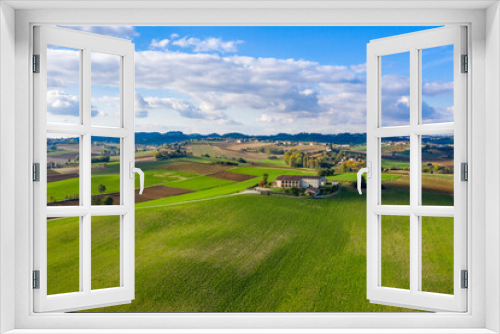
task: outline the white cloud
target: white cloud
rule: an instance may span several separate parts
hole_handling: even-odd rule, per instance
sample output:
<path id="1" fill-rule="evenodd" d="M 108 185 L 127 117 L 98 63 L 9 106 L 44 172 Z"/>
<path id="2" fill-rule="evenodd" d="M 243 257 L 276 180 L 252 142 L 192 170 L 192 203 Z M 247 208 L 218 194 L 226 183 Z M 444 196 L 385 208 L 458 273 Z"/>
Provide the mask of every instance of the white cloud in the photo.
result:
<path id="1" fill-rule="evenodd" d="M 173 110 L 177 112 L 181 116 L 185 118 L 205 120 L 222 122 L 225 124 L 229 124 L 233 125 L 237 123 L 222 112 L 206 112 L 194 105 L 188 101 L 170 98 L 147 97 L 146 100 L 151 108 Z"/>
<path id="2" fill-rule="evenodd" d="M 179 34 L 175 33 L 173 33 L 170 35 L 171 39 L 175 39 L 179 37 Z"/>
<path id="3" fill-rule="evenodd" d="M 153 39 L 150 45 L 151 48 L 156 49 L 162 49 L 166 48 L 166 47 L 170 42 L 170 40 L 169 39 L 165 39 L 159 40 Z"/>
<path id="4" fill-rule="evenodd" d="M 119 88 L 120 82 L 121 61 L 119 56 L 95 52 L 91 52 L 91 79 L 92 85 L 99 85 Z"/>
<path id="5" fill-rule="evenodd" d="M 230 41 L 224 41 L 220 38 L 211 37 L 204 39 L 192 38 L 183 37 L 183 38 L 175 40 L 172 44 L 183 48 L 192 47 L 195 52 L 205 52 L 214 51 L 223 53 L 228 52 L 237 52 L 237 45 L 244 42 L 240 40 Z"/>
<path id="6" fill-rule="evenodd" d="M 68 116 L 79 117 L 80 113 L 80 102 L 78 96 L 69 94 L 62 90 L 47 90 L 47 111 L 52 114 L 59 115 L 64 115 Z M 91 105 L 91 116 L 94 117 L 100 114 L 98 110 L 95 106 Z"/>
<path id="7" fill-rule="evenodd" d="M 318 118 L 325 113 L 339 113 L 355 111 L 357 116 L 348 122 L 364 125 L 365 116 L 363 112 L 365 108 L 365 77 L 344 66 L 321 65 L 315 62 L 289 59 L 259 58 L 235 56 L 227 57 L 211 54 L 192 54 L 175 52 L 145 51 L 136 53 L 136 62 L 137 86 L 143 89 L 169 89 L 190 96 L 191 104 L 198 109 L 189 108 L 190 116 L 203 117 L 200 113 L 205 113 L 226 111 L 231 114 L 237 110 L 252 110 L 265 113 L 276 122 L 285 122 L 289 124 L 292 120 Z M 288 115 L 279 117 L 278 114 Z"/>
<path id="8" fill-rule="evenodd" d="M 136 94 L 136 118 L 147 118 L 152 110 L 174 111 L 186 119 L 202 120 L 199 124 L 233 125 L 240 124 L 234 119 L 250 121 L 253 127 L 263 126 L 280 131 L 278 125 L 283 126 L 282 131 L 313 131 L 339 132 L 348 131 L 366 131 L 366 91 L 365 64 L 346 66 L 323 65 L 316 62 L 303 60 L 247 57 L 234 55 L 224 56 L 219 54 L 172 52 L 161 49 L 136 52 L 136 85 L 147 98 Z M 409 77 L 391 74 L 382 76 L 382 96 L 383 118 L 394 125 L 408 123 Z M 57 91 L 71 83 L 68 78 L 78 78 L 78 62 L 71 51 L 51 50 L 58 53 L 59 65 L 52 68 L 50 86 Z M 118 64 L 105 56 L 94 58 L 92 82 L 111 87 L 118 82 Z M 453 89 L 452 83 L 432 82 L 423 85 L 423 95 L 430 96 L 450 93 Z M 450 117 L 450 109 L 422 104 L 423 115 L 433 120 L 442 120 Z M 163 91 L 177 98 L 158 97 L 152 92 Z M 186 38 L 173 41 L 188 43 Z"/>
<path id="9" fill-rule="evenodd" d="M 137 118 L 144 118 L 148 117 L 149 113 L 149 111 L 151 108 L 150 104 L 137 92 L 135 92 L 135 98 L 134 102 L 135 116 Z"/>
<path id="10" fill-rule="evenodd" d="M 49 90 L 47 93 L 47 109 L 49 113 L 55 114 L 72 116 L 79 117 L 79 110 L 80 106 L 78 96 L 68 94 L 61 90 Z"/>
<path id="11" fill-rule="evenodd" d="M 423 84 L 422 89 L 422 94 L 427 96 L 444 95 L 452 95 L 454 91 L 454 83 L 452 82 L 427 82 Z"/>

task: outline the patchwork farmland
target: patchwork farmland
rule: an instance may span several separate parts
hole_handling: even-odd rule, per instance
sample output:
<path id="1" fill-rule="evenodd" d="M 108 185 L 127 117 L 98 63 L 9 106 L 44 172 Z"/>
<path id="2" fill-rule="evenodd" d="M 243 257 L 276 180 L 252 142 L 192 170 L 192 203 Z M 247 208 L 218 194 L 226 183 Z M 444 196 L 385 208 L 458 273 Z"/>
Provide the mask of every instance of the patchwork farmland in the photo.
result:
<path id="1" fill-rule="evenodd" d="M 139 181 L 136 177 L 136 298 L 131 304 L 93 310 L 100 312 L 370 312 L 398 312 L 410 310 L 372 304 L 365 297 L 366 280 L 366 213 L 365 198 L 355 191 L 356 171 L 364 165 L 367 147 L 303 142 L 268 142 L 220 139 L 216 139 L 153 145 L 136 145 L 136 165 L 146 173 L 144 195 L 138 195 Z M 78 288 L 78 219 L 65 218 L 48 220 L 49 263 L 49 293 L 75 292 Z M 80 188 L 78 141 L 48 139 L 47 204 L 51 206 L 78 205 Z M 453 243 L 449 239 L 436 240 L 435 233 L 453 233 L 453 221 L 429 218 L 423 233 L 425 260 L 423 264 L 426 291 L 452 293 Z M 424 205 L 453 205 L 453 145 L 434 144 L 430 139 L 423 147 L 422 181 Z M 93 205 L 115 205 L 120 203 L 120 156 L 119 145 L 95 139 L 92 145 L 92 173 L 91 188 Z M 382 199 L 385 204 L 404 204 L 409 202 L 409 143 L 402 138 L 383 144 L 382 149 Z M 337 196 L 315 200 L 291 196 L 261 196 L 251 192 L 264 182 L 269 186 L 281 175 L 317 176 L 324 175 L 328 182 L 338 182 L 342 187 Z M 407 234 L 406 225 L 386 218 L 384 239 L 400 241 L 395 244 L 384 244 L 383 267 L 386 286 L 406 287 L 409 277 Z M 92 217 L 92 237 L 103 250 L 93 273 L 97 287 L 110 287 L 118 281 L 105 271 L 117 272 L 116 233 L 110 226 L 113 217 Z M 347 273 L 341 278 L 333 274 L 340 271 Z M 431 274 L 439 267 L 440 275 Z"/>

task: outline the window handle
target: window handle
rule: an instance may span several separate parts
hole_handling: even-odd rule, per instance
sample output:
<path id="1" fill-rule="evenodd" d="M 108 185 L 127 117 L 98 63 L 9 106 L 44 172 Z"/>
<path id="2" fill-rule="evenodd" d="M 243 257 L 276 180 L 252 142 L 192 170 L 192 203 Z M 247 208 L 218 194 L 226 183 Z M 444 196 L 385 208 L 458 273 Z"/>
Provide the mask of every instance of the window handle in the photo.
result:
<path id="1" fill-rule="evenodd" d="M 361 186 L 362 176 L 363 173 L 366 173 L 368 178 L 371 178 L 371 162 L 367 162 L 367 167 L 363 168 L 360 169 L 357 173 L 357 188 L 360 195 L 362 194 Z"/>
<path id="2" fill-rule="evenodd" d="M 134 167 L 134 162 L 130 162 L 130 178 L 134 179 L 135 177 L 134 173 L 138 173 L 140 178 L 140 189 L 139 194 L 142 195 L 144 188 L 144 172 L 139 168 Z"/>

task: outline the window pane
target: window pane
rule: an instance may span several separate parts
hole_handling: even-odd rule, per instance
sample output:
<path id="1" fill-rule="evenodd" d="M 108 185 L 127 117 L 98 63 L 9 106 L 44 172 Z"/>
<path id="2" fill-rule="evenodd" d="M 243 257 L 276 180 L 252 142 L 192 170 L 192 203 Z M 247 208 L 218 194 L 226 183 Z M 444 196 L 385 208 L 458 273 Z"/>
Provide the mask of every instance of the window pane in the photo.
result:
<path id="1" fill-rule="evenodd" d="M 79 124 L 80 120 L 80 50 L 49 45 L 47 45 L 47 122 L 52 123 Z"/>
<path id="2" fill-rule="evenodd" d="M 66 293 L 80 291 L 79 271 L 80 261 L 79 256 L 80 252 L 79 245 L 80 217 L 70 217 L 66 218 L 51 218 L 47 219 L 47 295 Z"/>
<path id="3" fill-rule="evenodd" d="M 116 55 L 112 55 L 96 52 L 91 52 L 91 95 L 92 101 L 91 122 L 91 126 L 121 127 L 121 117 L 120 112 L 121 108 L 120 93 L 120 89 L 121 57 Z"/>
<path id="4" fill-rule="evenodd" d="M 410 137 L 395 137 L 393 138 L 382 138 L 381 145 L 382 162 L 381 177 L 381 205 L 409 205 L 410 203 L 410 153 Z"/>
<path id="5" fill-rule="evenodd" d="M 441 206 L 454 206 L 454 134 L 443 134 L 445 135 L 426 136 L 422 136 L 422 205 Z"/>
<path id="6" fill-rule="evenodd" d="M 92 144 L 91 146 L 92 150 L 91 155 L 92 155 L 91 182 L 92 205 L 120 205 L 120 151 L 121 147 L 119 138 L 98 137 L 91 137 Z"/>
<path id="7" fill-rule="evenodd" d="M 406 216 L 381 216 L 381 254 L 382 286 L 405 289 L 410 289 L 410 217 Z"/>
<path id="8" fill-rule="evenodd" d="M 422 243 L 422 291 L 450 294 L 454 294 L 454 289 L 453 285 L 454 281 L 454 219 L 451 217 L 421 217 Z"/>
<path id="9" fill-rule="evenodd" d="M 409 52 L 406 52 L 397 54 L 381 56 L 381 118 L 383 127 L 394 126 L 406 126 L 410 124 L 410 110 L 409 106 L 410 90 L 410 56 Z"/>
<path id="10" fill-rule="evenodd" d="M 79 199 L 79 185 L 80 181 L 79 174 L 80 167 L 79 158 L 79 147 L 80 138 L 74 136 L 48 133 L 47 138 L 47 205 L 52 206 L 77 206 L 80 204 Z"/>
<path id="11" fill-rule="evenodd" d="M 421 102 L 421 115 L 423 124 L 431 123 L 454 122 L 454 45 L 448 45 L 421 50 L 421 64 L 422 68 L 421 73 L 422 82 L 421 93 L 422 97 Z"/>
<path id="12" fill-rule="evenodd" d="M 91 219 L 92 223 L 91 230 L 91 250 L 92 254 L 91 259 L 92 266 L 91 273 L 91 289 L 100 289 L 120 286 L 120 224 L 121 216 L 93 216 Z"/>

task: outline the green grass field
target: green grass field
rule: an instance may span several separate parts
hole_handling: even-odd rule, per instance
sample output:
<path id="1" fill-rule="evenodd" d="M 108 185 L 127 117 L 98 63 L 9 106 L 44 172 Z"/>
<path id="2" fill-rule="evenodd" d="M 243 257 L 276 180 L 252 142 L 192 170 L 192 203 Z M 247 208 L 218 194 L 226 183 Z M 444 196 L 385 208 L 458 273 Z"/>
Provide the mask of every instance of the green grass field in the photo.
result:
<path id="1" fill-rule="evenodd" d="M 257 184 L 267 172 L 270 182 L 280 175 L 317 175 L 315 170 L 255 167 L 245 164 L 226 171 L 256 176 L 250 180 L 236 182 L 181 171 L 158 168 L 163 165 L 180 161 L 212 163 L 215 158 L 189 157 L 180 159 L 142 162 L 137 164 L 146 173 L 146 186 L 161 185 L 192 190 L 196 192 L 136 204 L 136 298 L 131 304 L 91 310 L 97 312 L 398 312 L 410 310 L 373 304 L 366 300 L 366 197 L 358 195 L 355 189 L 344 187 L 339 195 L 320 200 L 253 195 L 241 195 L 212 199 L 216 197 L 237 193 Z M 422 289 L 429 292 L 453 293 L 453 218 L 426 217 L 422 222 Z M 48 256 L 49 294 L 78 291 L 79 286 L 79 222 L 78 217 L 48 220 Z M 117 217 L 92 217 L 92 285 L 94 289 L 117 286 L 119 282 L 119 234 Z M 409 288 L 409 226 L 404 217 L 384 216 L 382 220 L 382 282 L 385 286 Z M 384 204 L 400 205 L 409 203 L 407 175 L 382 173 L 382 181 L 389 186 L 383 190 L 382 199 Z M 92 169 L 92 192 L 96 195 L 99 182 L 107 185 L 106 193 L 119 191 L 119 164 L 110 162 L 101 169 Z M 78 178 L 48 183 L 48 194 L 60 199 L 66 194 L 78 191 Z M 453 185 L 452 175 L 435 174 L 422 180 L 438 190 Z M 453 205 L 453 197 L 443 193 L 425 193 L 424 200 L 435 205 Z M 356 173 L 345 173 L 327 177 L 332 181 L 352 182 L 356 180 Z"/>
<path id="2" fill-rule="evenodd" d="M 138 209 L 136 213 L 136 299 L 130 304 L 93 310 L 97 312 L 397 312 L 409 310 L 373 304 L 366 300 L 366 217 L 365 196 L 359 196 L 354 190 L 344 189 L 338 197 L 322 200 L 313 200 L 252 195 L 243 195 L 169 207 Z M 452 283 L 449 268 L 453 266 L 452 237 L 438 240 L 437 235 L 452 235 L 452 224 L 445 224 L 437 218 L 428 218 L 423 229 L 423 284 L 425 291 L 452 292 Z M 49 245 L 64 242 L 64 250 L 73 249 L 73 253 L 49 257 L 49 273 L 58 279 L 58 291 L 71 291 L 78 287 L 67 282 L 78 277 L 77 253 L 78 247 L 78 221 L 67 218 L 48 221 Z M 383 244 L 392 259 L 383 265 L 383 282 L 391 286 L 406 286 L 408 268 L 406 240 L 402 225 L 392 221 L 391 227 L 383 229 L 384 240 L 390 240 L 390 244 Z M 102 260 L 114 273 L 119 263 L 114 250 L 116 241 L 108 235 L 113 217 L 99 217 L 91 235 L 102 253 Z M 92 279 L 102 286 L 115 285 L 115 276 L 109 277 L 100 269 Z M 437 273 L 433 270 L 438 266 L 445 269 Z M 109 252 L 104 248 L 106 239 L 109 243 Z"/>
<path id="3" fill-rule="evenodd" d="M 281 175 L 316 175 L 316 170 L 303 170 L 293 169 L 271 168 L 249 167 L 238 167 L 227 171 L 231 171 L 229 172 L 258 176 L 261 180 L 263 175 L 267 173 L 269 182 L 275 181 L 276 178 Z"/>
<path id="4" fill-rule="evenodd" d="M 357 173 L 345 173 L 341 174 L 337 174 L 332 176 L 327 176 L 327 180 L 331 181 L 344 182 L 356 182 L 357 180 Z M 381 176 L 382 182 L 388 181 L 395 180 L 401 177 L 401 175 L 390 174 L 386 174 L 384 172 Z"/>
<path id="5" fill-rule="evenodd" d="M 395 167 L 398 169 L 409 168 L 410 166 L 409 162 L 400 161 L 387 159 L 382 159 L 382 167 L 385 169 L 389 169 L 393 167 Z"/>
<path id="6" fill-rule="evenodd" d="M 231 181 L 179 171 L 174 171 L 163 169 L 156 169 L 162 164 L 155 162 L 148 162 L 137 165 L 145 172 L 145 187 L 158 185 L 195 190 L 200 190 L 218 187 L 228 185 L 235 182 Z M 106 186 L 105 193 L 112 193 L 120 191 L 119 163 L 108 163 L 104 169 L 93 169 L 92 174 L 91 185 L 92 195 L 99 195 L 98 188 L 100 183 Z M 47 195 L 49 199 L 53 198 L 55 202 L 64 200 L 66 195 L 77 194 L 79 190 L 79 177 L 61 181 L 48 183 L 47 188 Z M 135 187 L 139 189 L 139 179 L 137 176 L 135 182 Z"/>

